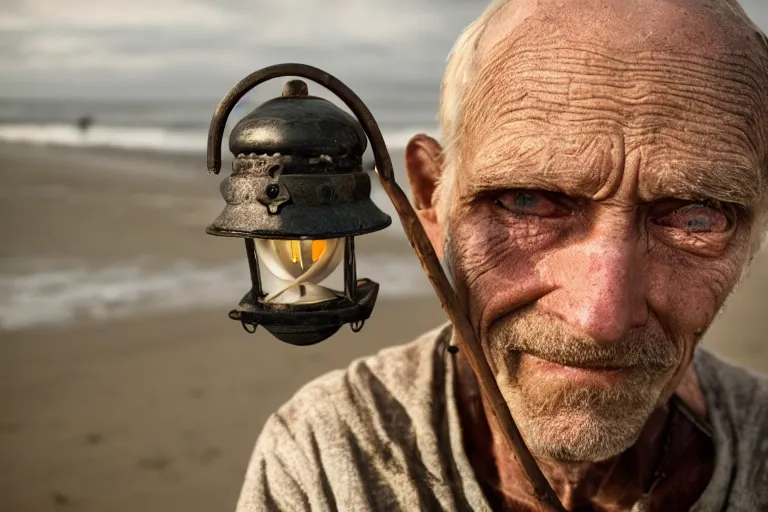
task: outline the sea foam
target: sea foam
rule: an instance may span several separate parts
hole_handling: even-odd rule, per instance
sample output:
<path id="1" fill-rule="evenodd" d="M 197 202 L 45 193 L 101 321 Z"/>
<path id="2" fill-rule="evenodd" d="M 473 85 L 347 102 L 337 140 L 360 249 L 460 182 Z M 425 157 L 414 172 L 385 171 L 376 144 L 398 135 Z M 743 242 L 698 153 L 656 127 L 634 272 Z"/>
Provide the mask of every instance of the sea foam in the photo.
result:
<path id="1" fill-rule="evenodd" d="M 155 311 L 167 312 L 219 307 L 224 313 L 234 306 L 247 291 L 249 278 L 246 261 L 237 261 L 208 267 L 185 261 L 179 261 L 159 266 L 149 258 L 138 259 L 99 266 L 79 260 L 0 260 L 0 331 L 18 330 L 42 324 L 64 324 L 79 320 L 105 320 Z M 358 261 L 358 276 L 370 278 L 382 284 L 378 295 L 383 299 L 390 299 L 431 296 L 433 292 L 414 255 L 376 255 L 362 256 Z M 331 286 L 340 281 L 340 269 L 328 279 Z"/>

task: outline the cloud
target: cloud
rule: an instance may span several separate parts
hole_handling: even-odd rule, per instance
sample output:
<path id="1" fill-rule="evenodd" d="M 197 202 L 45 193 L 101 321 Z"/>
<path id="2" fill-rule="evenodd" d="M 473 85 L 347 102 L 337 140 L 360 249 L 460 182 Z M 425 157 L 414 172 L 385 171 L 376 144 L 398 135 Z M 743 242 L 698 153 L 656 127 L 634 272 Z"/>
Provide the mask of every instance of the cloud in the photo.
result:
<path id="1" fill-rule="evenodd" d="M 365 86 L 362 78 L 382 84 L 432 83 L 438 85 L 446 56 L 457 34 L 485 8 L 485 0 L 46 0 L 3 0 L 0 4 L 0 90 L 3 96 L 217 97 L 245 75 L 262 66 L 287 61 L 307 62 L 328 70 L 357 88 Z M 763 0 L 743 0 L 744 7 L 761 27 L 768 28 L 768 8 Z"/>
<path id="2" fill-rule="evenodd" d="M 0 29 L 8 30 L 71 29 L 107 29 L 133 27 L 141 28 L 164 27 L 183 25 L 219 28 L 225 27 L 227 23 L 232 21 L 233 16 L 220 8 L 214 3 L 206 3 L 193 0 L 120 0 L 107 2 L 100 0 L 80 0 L 64 2 L 57 0 L 25 0 L 6 7 L 8 11 L 0 19 Z"/>
<path id="3" fill-rule="evenodd" d="M 0 88 L 4 95 L 114 95 L 175 94 L 178 80 L 185 80 L 182 95 L 205 96 L 221 90 L 256 68 L 282 61 L 304 61 L 342 73 L 352 70 L 381 76 L 421 69 L 427 61 L 442 65 L 455 35 L 482 7 L 482 3 L 430 0 L 158 0 L 5 0 L 0 8 Z"/>

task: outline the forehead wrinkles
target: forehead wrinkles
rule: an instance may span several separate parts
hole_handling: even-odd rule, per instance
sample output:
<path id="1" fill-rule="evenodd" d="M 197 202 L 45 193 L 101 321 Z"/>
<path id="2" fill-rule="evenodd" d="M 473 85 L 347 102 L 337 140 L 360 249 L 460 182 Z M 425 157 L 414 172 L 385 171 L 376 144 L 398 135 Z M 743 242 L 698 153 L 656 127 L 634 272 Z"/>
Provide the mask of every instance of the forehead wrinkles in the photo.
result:
<path id="1" fill-rule="evenodd" d="M 705 149 L 723 153 L 731 159 L 748 157 L 753 167 L 766 159 L 766 129 L 768 91 L 765 60 L 753 53 L 707 56 L 685 53 L 654 51 L 622 52 L 584 44 L 540 39 L 532 45 L 523 34 L 515 38 L 509 38 L 483 53 L 475 69 L 475 80 L 468 86 L 463 120 L 460 126 L 462 142 L 459 148 L 463 162 L 471 165 L 471 160 L 481 156 L 483 148 L 506 143 L 520 121 L 548 122 L 556 133 L 567 134 L 569 130 L 580 131 L 586 123 L 604 120 L 616 123 L 640 141 L 643 135 L 666 135 L 665 142 L 689 153 Z M 629 140 L 627 152 L 633 151 Z"/>

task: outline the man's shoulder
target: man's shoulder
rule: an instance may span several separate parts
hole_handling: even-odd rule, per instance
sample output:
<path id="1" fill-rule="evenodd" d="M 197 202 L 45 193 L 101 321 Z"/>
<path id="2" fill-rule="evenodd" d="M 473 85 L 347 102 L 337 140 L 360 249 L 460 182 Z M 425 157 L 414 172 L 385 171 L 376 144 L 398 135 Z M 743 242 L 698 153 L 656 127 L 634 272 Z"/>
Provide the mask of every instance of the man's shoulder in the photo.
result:
<path id="1" fill-rule="evenodd" d="M 728 494 L 728 510 L 764 510 L 768 500 L 768 489 L 765 485 L 768 473 L 768 377 L 729 362 L 707 351 L 697 350 L 696 360 L 697 372 L 706 398 L 709 420 L 713 427 L 717 446 L 718 468 L 713 479 L 713 493 Z"/>
<path id="2" fill-rule="evenodd" d="M 439 366 L 440 355 L 437 347 L 449 327 L 441 326 L 422 335 L 407 343 L 383 349 L 374 355 L 354 360 L 347 368 L 330 372 L 311 381 L 298 390 L 274 415 L 291 430 L 329 422 L 354 421 L 373 414 L 392 412 L 391 406 L 397 405 L 406 412 L 419 407 L 433 396 L 435 385 L 441 385 L 435 380 L 436 372 L 443 370 Z"/>
<path id="3" fill-rule="evenodd" d="M 768 407 L 765 406 L 768 401 L 768 376 L 757 373 L 744 367 L 728 361 L 706 350 L 698 349 L 696 355 L 696 365 L 709 407 L 714 407 L 728 413 L 732 420 L 739 421 L 745 421 L 758 415 L 763 421 L 768 422 Z"/>
<path id="4" fill-rule="evenodd" d="M 439 482 L 442 468 L 440 433 L 445 381 L 445 360 L 440 348 L 450 330 L 446 327 L 431 331 L 409 343 L 385 349 L 372 356 L 355 360 L 345 369 L 326 374 L 305 385 L 267 420 L 256 444 L 248 470 L 238 506 L 241 511 L 281 510 L 393 510 L 402 508 L 418 510 L 439 510 L 436 497 L 424 489 L 425 482 Z"/>

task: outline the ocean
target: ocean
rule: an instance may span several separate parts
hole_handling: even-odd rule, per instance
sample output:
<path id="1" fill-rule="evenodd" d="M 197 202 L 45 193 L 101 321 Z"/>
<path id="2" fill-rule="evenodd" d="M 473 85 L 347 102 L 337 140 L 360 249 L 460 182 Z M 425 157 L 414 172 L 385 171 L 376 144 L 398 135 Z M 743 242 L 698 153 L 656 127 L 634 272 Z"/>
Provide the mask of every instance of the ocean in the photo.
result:
<path id="1" fill-rule="evenodd" d="M 111 147 L 125 149 L 191 153 L 201 153 L 205 151 L 209 124 L 218 100 L 118 100 L 45 99 L 0 99 L 0 140 L 45 145 L 56 145 L 86 147 Z M 436 117 L 439 79 L 426 82 L 430 86 L 408 90 L 408 98 L 404 101 L 402 97 L 377 97 L 369 104 L 382 130 L 388 147 L 402 150 L 411 136 L 419 132 L 437 134 Z M 263 100 L 255 101 L 251 98 L 245 98 L 231 115 L 228 127 L 258 106 Z M 84 131 L 78 124 L 84 117 L 90 123 Z"/>

